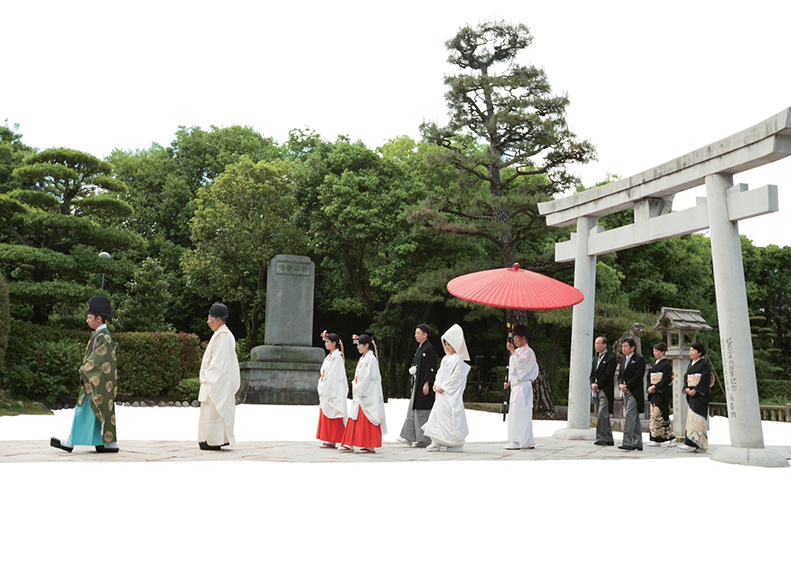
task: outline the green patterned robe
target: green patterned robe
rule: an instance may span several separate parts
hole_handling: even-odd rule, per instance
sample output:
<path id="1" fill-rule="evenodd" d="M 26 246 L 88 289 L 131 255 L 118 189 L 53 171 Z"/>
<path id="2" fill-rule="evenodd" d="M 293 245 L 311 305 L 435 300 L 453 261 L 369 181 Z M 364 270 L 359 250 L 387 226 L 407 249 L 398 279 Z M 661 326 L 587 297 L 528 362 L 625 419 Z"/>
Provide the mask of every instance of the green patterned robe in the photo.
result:
<path id="1" fill-rule="evenodd" d="M 106 327 L 93 333 L 88 343 L 82 365 L 79 370 L 81 375 L 82 385 L 77 404 L 82 405 L 86 397 L 94 414 L 100 423 L 102 440 L 106 444 L 117 441 L 116 432 L 115 399 L 117 392 L 117 369 L 115 345 Z"/>

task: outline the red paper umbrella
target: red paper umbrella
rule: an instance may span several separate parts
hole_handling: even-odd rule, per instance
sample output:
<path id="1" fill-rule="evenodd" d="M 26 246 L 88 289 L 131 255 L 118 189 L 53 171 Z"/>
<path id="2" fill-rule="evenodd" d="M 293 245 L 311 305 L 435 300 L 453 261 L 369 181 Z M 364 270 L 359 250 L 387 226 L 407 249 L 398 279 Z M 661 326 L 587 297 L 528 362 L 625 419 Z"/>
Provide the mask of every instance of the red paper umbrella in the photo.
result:
<path id="1" fill-rule="evenodd" d="M 501 268 L 473 273 L 455 278 L 447 284 L 448 291 L 457 298 L 492 307 L 512 309 L 539 310 L 559 309 L 573 306 L 581 302 L 585 296 L 579 290 L 564 283 L 534 272 L 520 269 L 518 263 L 512 268 Z"/>

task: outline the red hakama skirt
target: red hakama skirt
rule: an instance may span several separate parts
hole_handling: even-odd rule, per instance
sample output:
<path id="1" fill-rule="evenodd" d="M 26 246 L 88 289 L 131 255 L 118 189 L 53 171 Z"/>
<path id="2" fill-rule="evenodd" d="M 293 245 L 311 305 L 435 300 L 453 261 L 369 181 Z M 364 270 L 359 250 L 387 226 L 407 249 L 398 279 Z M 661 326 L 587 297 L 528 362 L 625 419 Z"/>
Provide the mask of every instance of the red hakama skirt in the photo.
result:
<path id="1" fill-rule="evenodd" d="M 331 419 L 326 416 L 320 408 L 320 413 L 316 438 L 324 442 L 331 443 L 338 443 L 342 442 L 345 430 L 344 422 L 342 417 Z"/>
<path id="2" fill-rule="evenodd" d="M 358 418 L 356 421 L 350 418 L 348 420 L 341 444 L 348 446 L 363 448 L 380 448 L 382 445 L 382 434 L 380 425 L 372 425 L 365 415 L 363 410 L 359 407 L 358 414 Z"/>

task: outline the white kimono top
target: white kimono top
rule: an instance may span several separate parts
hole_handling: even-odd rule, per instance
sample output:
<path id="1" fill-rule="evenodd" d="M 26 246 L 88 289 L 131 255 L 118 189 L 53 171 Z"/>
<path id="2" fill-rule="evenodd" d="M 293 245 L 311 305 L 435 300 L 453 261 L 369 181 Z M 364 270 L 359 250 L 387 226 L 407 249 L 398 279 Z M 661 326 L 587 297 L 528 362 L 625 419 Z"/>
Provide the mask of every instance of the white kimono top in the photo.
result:
<path id="1" fill-rule="evenodd" d="M 373 352 L 369 351 L 359 360 L 355 373 L 355 378 L 353 384 L 353 398 L 351 407 L 348 417 L 356 421 L 361 407 L 367 419 L 374 425 L 381 425 L 382 434 L 386 434 L 386 425 L 382 386 L 382 382 L 377 358 Z"/>
<path id="2" fill-rule="evenodd" d="M 239 365 L 235 349 L 235 338 L 228 328 L 224 325 L 214 332 L 203 356 L 200 372 L 200 380 L 201 384 L 198 399 L 201 403 L 209 399 L 223 418 L 234 415 L 235 409 L 235 394 L 239 390 L 241 381 Z"/>
<path id="3" fill-rule="evenodd" d="M 535 352 L 526 344 L 516 349 L 509 359 L 508 376 L 511 391 L 510 402 L 522 406 L 528 406 L 532 409 L 533 400 L 532 393 L 532 381 L 537 378 L 539 369 L 536 359 Z"/>
<path id="4" fill-rule="evenodd" d="M 464 362 L 460 354 L 452 354 L 443 357 L 435 379 L 434 390 L 440 387 L 445 391 L 441 394 L 436 394 L 435 402 L 427 422 L 422 428 L 425 434 L 434 442 L 445 446 L 454 447 L 463 446 L 465 439 L 469 432 L 466 419 L 463 397 L 470 366 Z"/>
<path id="5" fill-rule="evenodd" d="M 321 373 L 318 383 L 318 392 L 321 412 L 329 419 L 343 418 L 345 425 L 348 415 L 347 397 L 348 393 L 348 383 L 342 354 L 340 350 L 335 350 L 325 357 L 321 369 Z"/>

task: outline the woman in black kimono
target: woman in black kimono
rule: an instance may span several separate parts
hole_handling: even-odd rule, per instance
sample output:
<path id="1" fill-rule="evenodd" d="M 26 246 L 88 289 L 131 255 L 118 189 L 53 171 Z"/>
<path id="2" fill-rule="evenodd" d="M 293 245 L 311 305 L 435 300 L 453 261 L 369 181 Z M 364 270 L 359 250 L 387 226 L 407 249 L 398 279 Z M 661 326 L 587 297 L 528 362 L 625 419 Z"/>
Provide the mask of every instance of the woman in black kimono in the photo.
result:
<path id="1" fill-rule="evenodd" d="M 692 450 L 696 452 L 706 451 L 708 447 L 707 432 L 712 373 L 708 362 L 705 356 L 705 348 L 699 343 L 693 343 L 690 348 L 690 357 L 692 361 L 688 367 L 684 379 L 684 393 L 686 394 L 689 407 L 686 424 L 686 439 L 684 444 L 678 447 L 683 450 Z"/>
<path id="2" fill-rule="evenodd" d="M 664 357 L 668 347 L 663 341 L 653 345 L 653 354 L 656 360 L 649 372 L 648 394 L 651 406 L 649 426 L 650 440 L 647 446 L 659 446 L 666 442 L 668 447 L 674 446 L 676 442 L 670 422 L 670 405 L 672 393 L 673 370 L 671 362 Z"/>

